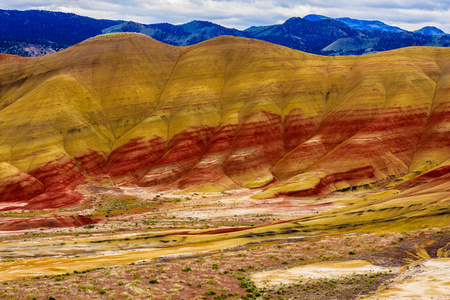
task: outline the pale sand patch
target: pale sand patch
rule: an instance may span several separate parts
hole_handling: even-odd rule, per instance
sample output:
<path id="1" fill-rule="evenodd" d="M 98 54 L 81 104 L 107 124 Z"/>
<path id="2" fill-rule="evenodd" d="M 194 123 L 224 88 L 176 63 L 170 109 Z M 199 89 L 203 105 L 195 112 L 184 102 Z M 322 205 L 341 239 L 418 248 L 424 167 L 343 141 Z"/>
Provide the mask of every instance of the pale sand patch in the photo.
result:
<path id="1" fill-rule="evenodd" d="M 6 203 L 0 204 L 0 209 L 5 209 L 10 207 L 13 208 L 22 207 L 28 204 L 29 203 L 24 202 L 18 203 L 20 202 L 12 202 L 10 203 Z"/>
<path id="2" fill-rule="evenodd" d="M 411 267 L 415 272 L 401 281 L 397 282 L 391 287 L 367 299 L 450 299 L 450 258 L 441 258 L 439 259 L 429 260 Z"/>
<path id="3" fill-rule="evenodd" d="M 250 276 L 258 287 L 263 287 L 268 285 L 287 284 L 298 283 L 302 280 L 308 279 L 327 278 L 332 278 L 350 276 L 354 274 L 360 274 L 382 272 L 390 272 L 388 271 L 398 272 L 398 268 L 385 268 L 373 265 L 366 261 L 360 260 L 350 260 L 352 261 L 336 262 L 323 262 L 281 270 L 275 270 L 255 273 Z"/>

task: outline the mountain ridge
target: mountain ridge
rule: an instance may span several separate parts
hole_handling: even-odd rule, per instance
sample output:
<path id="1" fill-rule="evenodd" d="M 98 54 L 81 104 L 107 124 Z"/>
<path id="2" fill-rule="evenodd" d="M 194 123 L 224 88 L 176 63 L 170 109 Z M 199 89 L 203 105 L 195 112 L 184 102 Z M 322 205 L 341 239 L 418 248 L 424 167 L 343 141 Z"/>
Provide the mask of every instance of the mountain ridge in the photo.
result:
<path id="1" fill-rule="evenodd" d="M 397 33 L 402 32 L 406 32 L 406 30 L 400 28 L 395 26 L 391 26 L 377 20 L 364 20 L 354 19 L 346 17 L 338 18 L 333 18 L 319 15 L 310 14 L 303 18 L 314 22 L 319 21 L 325 19 L 333 19 L 341 22 L 353 28 L 360 30 L 378 30 L 390 32 L 395 32 Z"/>
<path id="2" fill-rule="evenodd" d="M 243 31 L 226 27 L 207 21 L 192 21 L 185 24 L 175 25 L 164 23 L 146 25 L 130 21 L 122 21 L 100 20 L 64 13 L 41 11 L 11 11 L 1 10 L 3 30 L 0 30 L 0 52 L 25 56 L 39 56 L 55 52 L 93 36 L 103 33 L 122 32 L 127 31 L 143 33 L 165 43 L 180 46 L 192 45 L 211 38 L 223 35 L 229 35 L 260 39 L 310 53 L 325 55 L 357 55 L 390 50 L 402 47 L 418 45 L 427 46 L 442 46 L 447 47 L 450 43 L 450 35 L 429 35 L 423 34 L 431 31 L 427 30 L 417 33 L 404 31 L 396 32 L 389 31 L 398 31 L 393 27 L 377 21 L 368 21 L 345 18 L 332 19 L 328 17 L 307 15 L 303 18 L 294 17 L 281 24 L 262 26 L 253 26 Z M 382 28 L 391 28 L 387 31 L 358 29 Z"/>

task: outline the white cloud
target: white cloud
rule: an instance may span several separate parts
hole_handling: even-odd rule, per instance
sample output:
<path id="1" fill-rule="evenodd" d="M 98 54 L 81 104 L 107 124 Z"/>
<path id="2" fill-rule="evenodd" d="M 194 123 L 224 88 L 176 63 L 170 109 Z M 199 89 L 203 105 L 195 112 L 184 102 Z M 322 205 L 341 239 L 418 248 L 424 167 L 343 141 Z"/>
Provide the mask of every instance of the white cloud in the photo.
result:
<path id="1" fill-rule="evenodd" d="M 131 20 L 148 24 L 152 23 L 167 22 L 175 24 L 184 23 L 193 20 L 208 20 L 225 26 L 243 29 L 253 25 L 266 25 L 280 23 L 291 17 L 298 16 L 302 17 L 308 14 L 313 13 L 334 17 L 348 17 L 360 19 L 377 20 L 410 30 L 415 30 L 428 25 L 439 27 L 445 31 L 450 33 L 450 1 L 446 0 L 425 1 L 421 0 L 367 0 L 363 1 L 347 0 L 338 1 L 332 0 L 304 0 L 300 2 L 292 0 L 271 0 L 267 1 L 259 0 L 134 0 L 127 1 L 111 0 L 16 0 L 4 5 L 3 9 L 38 9 L 71 12 L 96 18 Z"/>

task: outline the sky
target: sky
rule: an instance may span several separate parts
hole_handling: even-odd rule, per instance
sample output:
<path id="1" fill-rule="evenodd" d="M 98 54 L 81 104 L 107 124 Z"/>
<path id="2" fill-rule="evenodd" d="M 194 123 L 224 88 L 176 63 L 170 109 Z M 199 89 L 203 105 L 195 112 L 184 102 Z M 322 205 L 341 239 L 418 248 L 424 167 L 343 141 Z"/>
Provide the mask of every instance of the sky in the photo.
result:
<path id="1" fill-rule="evenodd" d="M 195 20 L 207 20 L 228 27 L 243 29 L 253 26 L 279 24 L 292 17 L 303 17 L 309 14 L 319 14 L 335 18 L 340 17 L 347 17 L 368 20 L 379 20 L 388 24 L 412 31 L 419 29 L 425 26 L 435 26 L 450 34 L 450 0 L 303 0 L 299 1 L 289 0 L 159 0 L 34 0 L 0 0 L 0 8 L 21 10 L 38 9 L 73 13 L 94 18 L 133 21 L 148 24 L 165 22 L 175 24 L 180 24 Z"/>

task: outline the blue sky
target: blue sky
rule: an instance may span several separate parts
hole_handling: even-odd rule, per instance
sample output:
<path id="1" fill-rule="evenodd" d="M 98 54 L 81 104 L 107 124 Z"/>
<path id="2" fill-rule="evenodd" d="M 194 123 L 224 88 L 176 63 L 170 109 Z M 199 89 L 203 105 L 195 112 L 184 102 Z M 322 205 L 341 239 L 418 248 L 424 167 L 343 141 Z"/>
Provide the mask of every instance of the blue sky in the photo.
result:
<path id="1" fill-rule="evenodd" d="M 302 17 L 308 14 L 319 14 L 334 17 L 346 17 L 370 20 L 377 20 L 409 30 L 416 30 L 426 26 L 435 26 L 450 34 L 450 0 L 419 1 L 415 0 L 345 0 L 341 1 L 331 0 L 304 0 L 300 1 L 284 0 L 274 1 L 248 0 L 123 0 L 14 0 L 2 4 L 0 8 L 24 10 L 31 9 L 38 9 L 76 13 L 77 14 L 97 18 L 129 20 L 147 24 L 164 22 L 179 24 L 194 20 L 208 20 L 229 27 L 244 29 L 253 25 L 265 25 L 281 23 L 291 17 Z"/>

